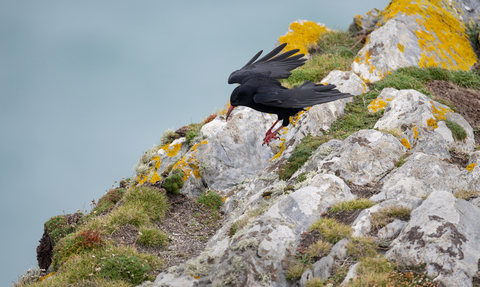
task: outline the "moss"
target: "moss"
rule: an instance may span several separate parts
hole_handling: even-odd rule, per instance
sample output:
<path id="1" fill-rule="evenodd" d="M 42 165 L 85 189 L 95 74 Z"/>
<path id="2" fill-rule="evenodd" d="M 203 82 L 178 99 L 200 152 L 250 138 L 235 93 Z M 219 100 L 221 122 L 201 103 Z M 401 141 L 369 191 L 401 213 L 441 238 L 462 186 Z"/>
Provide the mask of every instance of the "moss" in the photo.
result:
<path id="1" fill-rule="evenodd" d="M 452 134 L 453 137 L 457 140 L 464 140 L 467 136 L 467 134 L 463 127 L 458 124 L 455 122 L 449 120 L 445 120 L 445 123 L 447 127 L 451 130 Z"/>
<path id="2" fill-rule="evenodd" d="M 171 175 L 164 180 L 162 187 L 164 188 L 169 192 L 176 194 L 178 194 L 184 183 L 184 173 L 179 169 L 174 169 L 171 173 Z"/>

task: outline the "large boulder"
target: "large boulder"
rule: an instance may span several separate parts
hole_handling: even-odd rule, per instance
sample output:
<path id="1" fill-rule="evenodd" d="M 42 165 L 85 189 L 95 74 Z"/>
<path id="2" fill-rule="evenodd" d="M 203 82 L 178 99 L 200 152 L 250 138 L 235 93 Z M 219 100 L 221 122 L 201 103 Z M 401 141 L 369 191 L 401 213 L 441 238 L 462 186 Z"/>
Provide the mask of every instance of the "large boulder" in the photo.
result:
<path id="1" fill-rule="evenodd" d="M 475 53 L 471 46 L 465 33 L 465 24 L 456 9 L 450 5 L 445 6 L 441 0 L 435 2 L 424 0 L 407 2 L 398 0 L 393 0 L 381 14 L 382 20 L 378 23 L 379 27 L 369 35 L 367 42 L 358 54 L 352 66 L 352 71 L 359 74 L 361 78 L 368 82 L 376 82 L 398 68 L 410 66 L 423 67 L 439 66 L 443 68 L 469 70 L 477 60 Z"/>

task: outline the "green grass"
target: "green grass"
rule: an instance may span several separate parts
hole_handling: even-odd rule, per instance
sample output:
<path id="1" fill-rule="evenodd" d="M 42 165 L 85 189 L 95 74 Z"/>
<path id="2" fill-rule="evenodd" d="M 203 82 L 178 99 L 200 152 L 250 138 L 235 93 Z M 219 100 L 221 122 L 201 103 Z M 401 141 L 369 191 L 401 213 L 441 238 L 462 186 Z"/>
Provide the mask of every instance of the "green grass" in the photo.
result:
<path id="1" fill-rule="evenodd" d="M 109 190 L 106 194 L 99 199 L 97 205 L 93 208 L 91 213 L 98 215 L 108 211 L 112 210 L 115 205 L 116 204 L 122 199 L 126 192 L 126 189 L 122 188 L 116 188 L 118 189 L 113 189 Z"/>
<path id="2" fill-rule="evenodd" d="M 295 148 L 284 166 L 280 170 L 279 175 L 280 179 L 284 180 L 288 180 L 308 159 L 317 148 L 322 144 L 328 141 L 328 137 L 317 137 L 308 135 L 301 140 L 301 141 Z"/>
<path id="3" fill-rule="evenodd" d="M 352 230 L 350 226 L 338 222 L 334 219 L 327 218 L 323 218 L 316 221 L 310 226 L 310 230 L 317 230 L 325 241 L 329 242 L 334 244 L 341 240 L 341 239 L 346 238 L 351 236 Z"/>
<path id="4" fill-rule="evenodd" d="M 48 232 L 53 245 L 54 245 L 59 242 L 59 240 L 72 233 L 75 232 L 75 226 L 73 226 L 67 223 L 67 219 L 65 215 L 59 215 L 54 217 L 53 217 L 44 224 Z"/>
<path id="5" fill-rule="evenodd" d="M 142 245 L 148 247 L 163 247 L 167 245 L 168 245 L 169 241 L 168 240 L 168 235 L 164 232 L 157 228 L 155 228 L 141 227 L 139 231 L 140 233 L 139 237 L 137 238 L 137 242 Z"/>
<path id="6" fill-rule="evenodd" d="M 345 31 L 332 31 L 323 35 L 314 48 L 315 51 L 311 51 L 311 58 L 305 65 L 293 71 L 291 76 L 287 79 L 281 80 L 281 83 L 288 88 L 301 85 L 306 80 L 313 82 L 319 82 L 333 70 L 349 70 L 352 62 L 358 52 L 361 48 L 361 45 L 357 45 L 354 49 L 349 49 L 356 43 L 357 38 Z"/>
<path id="7" fill-rule="evenodd" d="M 451 130 L 452 134 L 453 137 L 457 140 L 462 140 L 466 138 L 467 136 L 467 134 L 463 127 L 458 124 L 455 122 L 449 120 L 445 120 L 445 123 L 447 127 Z"/>
<path id="8" fill-rule="evenodd" d="M 222 198 L 220 195 L 213 191 L 209 190 L 201 195 L 201 196 L 196 199 L 198 203 L 203 205 L 212 210 L 219 211 L 223 203 Z"/>
<path id="9" fill-rule="evenodd" d="M 376 204 L 375 202 L 365 198 L 358 198 L 360 199 L 356 199 L 348 201 L 340 202 L 332 206 L 329 210 L 330 213 L 335 213 L 341 211 L 349 211 L 361 209 L 366 209 L 371 207 L 375 205 Z"/>
<path id="10" fill-rule="evenodd" d="M 400 219 L 404 221 L 410 221 L 410 216 L 412 209 L 404 207 L 398 206 L 392 206 L 381 209 L 377 212 L 371 214 L 371 221 L 373 229 L 376 230 L 380 229 L 388 224 L 392 222 L 396 219 Z"/>

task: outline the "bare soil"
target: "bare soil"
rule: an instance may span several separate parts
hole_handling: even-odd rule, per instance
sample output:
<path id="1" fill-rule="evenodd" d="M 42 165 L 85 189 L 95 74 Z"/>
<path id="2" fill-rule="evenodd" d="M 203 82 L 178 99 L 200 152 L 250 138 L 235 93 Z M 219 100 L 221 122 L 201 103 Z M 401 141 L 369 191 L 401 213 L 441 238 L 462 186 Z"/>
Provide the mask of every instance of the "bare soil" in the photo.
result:
<path id="1" fill-rule="evenodd" d="M 467 122 L 471 125 L 474 130 L 478 130 L 480 127 L 480 90 L 469 89 L 457 86 L 452 83 L 444 81 L 433 81 L 426 84 L 425 85 L 432 95 L 436 98 L 451 102 L 456 108 L 458 113 L 464 117 Z M 476 142 L 479 143 L 478 138 L 480 135 L 477 131 L 476 136 Z"/>
<path id="2" fill-rule="evenodd" d="M 217 212 L 213 212 L 207 208 L 197 203 L 195 199 L 179 194 L 175 194 L 167 193 L 170 209 L 162 222 L 158 222 L 157 226 L 162 230 L 168 234 L 170 243 L 168 247 L 148 247 L 140 245 L 136 242 L 139 235 L 136 227 L 128 224 L 111 237 L 119 244 L 135 247 L 139 251 L 156 255 L 163 259 L 163 266 L 152 275 L 156 275 L 172 266 L 177 265 L 197 256 L 204 250 L 206 243 L 222 225 L 222 215 Z"/>

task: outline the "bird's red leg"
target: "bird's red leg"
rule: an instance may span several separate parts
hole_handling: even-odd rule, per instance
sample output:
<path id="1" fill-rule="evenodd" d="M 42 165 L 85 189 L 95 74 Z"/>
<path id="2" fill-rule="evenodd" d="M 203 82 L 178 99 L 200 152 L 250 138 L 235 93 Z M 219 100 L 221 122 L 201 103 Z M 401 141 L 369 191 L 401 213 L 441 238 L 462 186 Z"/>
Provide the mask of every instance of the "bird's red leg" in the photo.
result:
<path id="1" fill-rule="evenodd" d="M 267 144 L 268 145 L 272 139 L 277 139 L 277 134 L 283 127 L 283 125 L 280 126 L 280 127 L 275 130 L 275 131 L 268 134 L 267 133 L 265 137 L 262 145 L 265 144 Z M 272 127 L 273 129 L 273 126 Z"/>
<path id="2" fill-rule="evenodd" d="M 267 136 L 271 133 L 271 131 L 274 127 L 280 120 L 278 119 L 270 128 L 266 133 L 266 137 Z"/>

